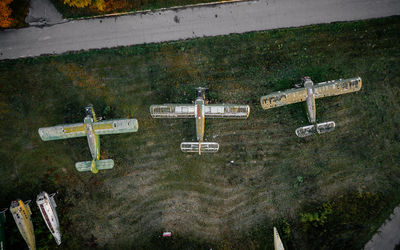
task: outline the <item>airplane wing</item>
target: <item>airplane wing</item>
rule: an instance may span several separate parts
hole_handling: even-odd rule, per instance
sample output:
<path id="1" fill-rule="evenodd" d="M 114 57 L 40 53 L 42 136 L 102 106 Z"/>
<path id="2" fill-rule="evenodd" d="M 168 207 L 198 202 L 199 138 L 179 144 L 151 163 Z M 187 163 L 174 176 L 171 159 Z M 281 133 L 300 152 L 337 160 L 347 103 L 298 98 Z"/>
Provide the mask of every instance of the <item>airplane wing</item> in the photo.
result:
<path id="1" fill-rule="evenodd" d="M 241 118 L 247 118 L 249 115 L 250 111 L 250 107 L 247 105 L 222 104 L 221 104 L 218 104 L 214 105 L 205 105 L 204 107 L 205 117 L 208 118 L 236 118 L 240 119 Z"/>
<path id="2" fill-rule="evenodd" d="M 62 139 L 80 137 L 86 136 L 86 134 L 83 123 L 78 123 L 76 124 L 71 124 L 59 125 L 51 127 L 39 128 L 38 132 L 42 140 L 45 141 Z"/>
<path id="3" fill-rule="evenodd" d="M 355 77 L 357 78 L 343 79 L 330 81 L 318 83 L 319 84 L 314 85 L 314 88 L 315 98 L 319 98 L 344 94 L 353 92 L 358 91 L 360 90 L 362 85 L 362 81 L 360 77 Z"/>
<path id="4" fill-rule="evenodd" d="M 260 97 L 260 101 L 263 109 L 268 109 L 295 103 L 305 101 L 307 96 L 307 93 L 305 88 L 295 88 L 284 91 L 282 91 L 274 92 L 268 95 Z"/>
<path id="5" fill-rule="evenodd" d="M 138 130 L 138 123 L 137 119 L 113 119 L 115 120 L 110 120 L 97 122 L 93 123 L 93 128 L 95 133 L 99 135 L 124 133 L 135 132 Z"/>
<path id="6" fill-rule="evenodd" d="M 165 104 L 161 105 L 151 105 L 150 108 L 150 112 L 152 117 L 155 118 L 194 118 L 195 116 L 195 105 L 191 104 Z"/>

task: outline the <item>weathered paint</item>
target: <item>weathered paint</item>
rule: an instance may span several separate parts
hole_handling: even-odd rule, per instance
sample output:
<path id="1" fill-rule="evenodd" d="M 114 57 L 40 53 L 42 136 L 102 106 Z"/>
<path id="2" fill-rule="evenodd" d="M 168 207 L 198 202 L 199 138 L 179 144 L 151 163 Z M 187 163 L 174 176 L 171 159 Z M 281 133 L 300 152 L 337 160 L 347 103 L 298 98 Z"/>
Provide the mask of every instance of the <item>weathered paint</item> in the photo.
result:
<path id="1" fill-rule="evenodd" d="M 196 132 L 197 142 L 185 142 L 181 143 L 181 150 L 184 152 L 197 152 L 200 154 L 203 152 L 217 152 L 219 148 L 219 143 L 205 143 L 204 138 L 205 118 L 219 118 L 242 119 L 246 119 L 249 115 L 250 111 L 250 107 L 247 105 L 223 104 L 219 104 L 205 105 L 205 97 L 204 88 L 198 88 L 196 98 L 194 104 L 174 104 L 152 105 L 150 107 L 150 113 L 153 118 L 195 118 L 196 126 Z"/>
<path id="2" fill-rule="evenodd" d="M 180 146 L 182 152 L 195 153 L 213 153 L 218 152 L 219 148 L 219 144 L 215 142 L 182 142 Z"/>
<path id="3" fill-rule="evenodd" d="M 71 138 L 85 136 L 87 137 L 88 145 L 92 156 L 92 160 L 89 165 L 85 162 L 80 162 L 76 164 L 77 171 L 86 171 L 90 170 L 94 173 L 97 173 L 100 168 L 97 163 L 101 164 L 101 169 L 109 169 L 113 168 L 114 162 L 106 161 L 100 161 L 100 142 L 99 135 L 112 134 L 136 132 L 138 129 L 138 123 L 136 119 L 118 119 L 98 122 L 96 115 L 92 105 L 90 105 L 85 108 L 86 116 L 83 123 L 59 125 L 51 127 L 41 128 L 39 130 L 39 134 L 42 140 L 46 141 L 49 140 L 53 140 Z"/>
<path id="4" fill-rule="evenodd" d="M 297 128 L 295 132 L 298 137 L 305 137 L 317 133 L 321 134 L 333 131 L 335 128 L 335 124 L 333 121 L 317 124 L 316 123 L 316 110 L 315 99 L 330 96 L 332 96 L 350 93 L 361 90 L 362 85 L 362 81 L 360 77 L 335 80 L 314 84 L 309 77 L 304 77 L 304 85 L 302 88 L 290 89 L 282 92 L 278 91 L 261 97 L 260 100 L 263 109 L 267 109 L 281 106 L 306 100 L 306 108 L 309 122 L 314 124 Z"/>
<path id="5" fill-rule="evenodd" d="M 31 219 L 31 213 L 32 215 L 30 208 L 28 204 L 26 204 L 20 200 L 16 200 L 18 201 L 13 201 L 11 202 L 10 211 L 11 212 L 20 232 L 22 236 L 26 242 L 29 248 L 29 249 L 34 250 L 36 249 L 35 240 L 35 238 L 33 226 Z"/>
<path id="6" fill-rule="evenodd" d="M 82 125 L 78 126 L 72 127 L 65 127 L 64 130 L 65 133 L 69 133 L 84 132 L 85 130 L 84 126 Z"/>
<path id="7" fill-rule="evenodd" d="M 204 128 L 205 124 L 204 105 L 204 100 L 202 99 L 197 99 L 195 102 L 195 106 L 196 126 L 196 131 L 197 139 L 200 143 L 201 142 L 204 140 Z"/>
<path id="8" fill-rule="evenodd" d="M 356 78 L 343 79 L 328 81 L 319 83 L 314 85 L 314 90 L 315 98 L 319 98 L 349 93 L 361 90 L 362 85 L 362 81 L 360 77 L 354 77 Z M 307 97 L 307 93 L 306 88 L 295 88 L 282 91 L 274 92 L 260 98 L 261 105 L 263 109 L 267 109 L 286 105 L 299 102 L 305 101 Z"/>
<path id="9" fill-rule="evenodd" d="M 205 117 L 208 118 L 221 118 L 240 119 L 247 119 L 250 113 L 250 109 L 249 105 L 224 104 L 212 104 L 210 105 L 205 105 L 204 109 Z"/>
<path id="10" fill-rule="evenodd" d="M 315 103 L 314 86 L 312 81 L 308 78 L 304 84 L 304 86 L 307 92 L 307 96 L 306 100 L 307 108 L 308 119 L 310 123 L 315 123 L 316 121 L 316 107 Z"/>
<path id="11" fill-rule="evenodd" d="M 260 99 L 261 105 L 263 109 L 268 109 L 282 106 L 299 102 L 305 101 L 307 96 L 306 89 L 304 88 L 300 88 L 298 89 L 291 89 L 284 91 L 280 92 L 282 91 L 275 92 L 265 96 L 262 96 Z"/>
<path id="12" fill-rule="evenodd" d="M 195 106 L 192 104 L 165 104 L 161 105 L 151 105 L 150 108 L 150 113 L 153 118 L 195 118 Z"/>
<path id="13" fill-rule="evenodd" d="M 44 220 L 46 224 L 53 236 L 57 244 L 60 245 L 61 243 L 61 236 L 59 222 L 56 210 L 56 204 L 54 200 L 54 194 L 50 195 L 46 194 L 48 193 L 44 191 L 37 196 L 36 202 L 38 206 Z"/>
<path id="14" fill-rule="evenodd" d="M 318 83 L 319 84 L 314 85 L 314 88 L 315 98 L 323 98 L 323 97 L 339 95 L 344 94 L 355 92 L 360 90 L 362 86 L 362 81 L 360 77 L 354 77 L 356 78 L 342 79 L 336 80 Z"/>

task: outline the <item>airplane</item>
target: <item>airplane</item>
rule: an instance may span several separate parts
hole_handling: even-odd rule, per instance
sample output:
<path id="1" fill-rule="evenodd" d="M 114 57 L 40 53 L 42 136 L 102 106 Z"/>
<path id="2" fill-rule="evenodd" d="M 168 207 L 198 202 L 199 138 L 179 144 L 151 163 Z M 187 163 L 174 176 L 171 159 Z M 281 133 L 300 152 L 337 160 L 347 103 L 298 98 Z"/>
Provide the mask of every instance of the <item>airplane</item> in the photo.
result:
<path id="1" fill-rule="evenodd" d="M 284 250 L 284 247 L 278 232 L 276 228 L 277 227 L 273 227 L 274 241 L 274 249 L 277 250 Z"/>
<path id="2" fill-rule="evenodd" d="M 37 196 L 36 202 L 42 215 L 43 219 L 44 219 L 46 224 L 53 236 L 57 244 L 60 245 L 61 243 L 61 235 L 60 231 L 59 222 L 56 210 L 56 204 L 54 198 L 55 193 L 48 195 L 48 193 L 44 191 Z"/>
<path id="3" fill-rule="evenodd" d="M 86 136 L 88 141 L 89 148 L 92 156 L 92 161 L 78 162 L 75 165 L 76 169 L 81 172 L 90 170 L 93 173 L 98 173 L 99 170 L 112 169 L 114 165 L 114 161 L 112 159 L 100 160 L 100 144 L 99 135 L 125 133 L 136 132 L 138 129 L 138 123 L 136 119 L 118 119 L 103 121 L 98 121 L 94 111 L 93 105 L 90 104 L 85 108 L 86 112 L 86 116 L 84 119 L 83 123 L 69 124 L 58 125 L 51 127 L 39 128 L 38 132 L 42 140 L 45 141 L 81 137 Z"/>
<path id="4" fill-rule="evenodd" d="M 5 226 L 6 218 L 5 213 L 7 210 L 7 208 L 0 211 L 0 250 L 4 250 L 5 248 Z"/>
<path id="5" fill-rule="evenodd" d="M 27 244 L 29 249 L 34 250 L 36 249 L 35 240 L 35 238 L 33 226 L 31 219 L 31 214 L 32 214 L 29 206 L 30 200 L 25 202 L 23 202 L 19 199 L 11 202 L 10 211 L 11 212 L 20 232 Z"/>
<path id="6" fill-rule="evenodd" d="M 180 146 L 182 152 L 192 152 L 200 154 L 203 153 L 216 153 L 219 149 L 219 144 L 215 142 L 204 142 L 204 124 L 206 118 L 222 118 L 245 119 L 249 116 L 250 111 L 250 107 L 247 105 L 223 104 L 214 104 L 208 105 L 205 101 L 205 95 L 204 91 L 206 88 L 199 87 L 197 90 L 197 96 L 193 104 L 174 104 L 152 105 L 150 107 L 150 113 L 153 118 L 196 118 L 196 126 L 197 142 L 182 142 Z"/>
<path id="7" fill-rule="evenodd" d="M 322 123 L 316 123 L 316 110 L 315 99 L 331 96 L 339 95 L 359 91 L 362 86 L 362 81 L 360 77 L 328 81 L 314 84 L 310 77 L 304 77 L 301 85 L 296 85 L 295 88 L 289 89 L 282 92 L 280 91 L 269 94 L 260 98 L 261 105 L 263 109 L 269 109 L 299 102 L 306 101 L 308 120 L 312 125 L 297 128 L 295 132 L 298 137 L 305 137 L 316 133 L 321 134 L 333 131 L 335 128 L 335 122 L 331 121 Z"/>

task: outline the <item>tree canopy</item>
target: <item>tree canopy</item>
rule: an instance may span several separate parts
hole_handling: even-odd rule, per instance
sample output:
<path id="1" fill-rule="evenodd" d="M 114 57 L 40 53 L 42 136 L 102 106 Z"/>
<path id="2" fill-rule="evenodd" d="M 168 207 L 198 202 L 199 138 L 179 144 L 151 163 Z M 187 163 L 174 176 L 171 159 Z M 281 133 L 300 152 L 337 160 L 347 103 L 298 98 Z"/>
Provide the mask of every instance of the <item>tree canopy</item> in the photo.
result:
<path id="1" fill-rule="evenodd" d="M 12 12 L 11 8 L 8 5 L 14 0 L 1 0 L 0 3 L 0 27 L 3 28 L 7 28 L 11 25 L 13 20 L 10 16 Z"/>

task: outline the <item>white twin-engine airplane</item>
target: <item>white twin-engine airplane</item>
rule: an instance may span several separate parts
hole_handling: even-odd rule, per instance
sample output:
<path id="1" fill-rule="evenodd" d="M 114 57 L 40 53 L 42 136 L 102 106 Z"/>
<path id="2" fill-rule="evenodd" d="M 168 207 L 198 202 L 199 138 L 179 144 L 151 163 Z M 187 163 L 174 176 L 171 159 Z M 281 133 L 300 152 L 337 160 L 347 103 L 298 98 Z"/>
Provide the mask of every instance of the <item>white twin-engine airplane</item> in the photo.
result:
<path id="1" fill-rule="evenodd" d="M 211 105 L 205 104 L 205 88 L 199 88 L 197 90 L 197 97 L 194 104 L 173 104 L 151 105 L 150 110 L 151 116 L 154 118 L 196 118 L 196 130 L 198 142 L 182 142 L 180 146 L 183 152 L 198 152 L 199 154 L 204 153 L 213 153 L 217 152 L 219 148 L 219 144 L 215 142 L 204 142 L 204 128 L 205 118 L 222 118 L 245 119 L 249 116 L 250 108 L 248 105 L 220 104 L 213 104 Z"/>
<path id="2" fill-rule="evenodd" d="M 298 137 L 305 137 L 316 133 L 320 134 L 333 131 L 335 127 L 335 122 L 331 121 L 322 123 L 316 123 L 316 110 L 315 99 L 324 97 L 344 94 L 359 91 L 362 86 L 362 81 L 360 77 L 345 79 L 335 80 L 314 84 L 309 77 L 304 77 L 301 86 L 281 92 L 282 91 L 275 92 L 265 96 L 262 96 L 260 100 L 263 110 L 299 102 L 306 101 L 307 107 L 308 119 L 313 125 L 304 126 L 304 127 L 297 128 L 295 132 Z"/>
<path id="3" fill-rule="evenodd" d="M 99 135 L 125 133 L 136 132 L 138 129 L 138 123 L 136 119 L 119 119 L 103 121 L 98 121 L 97 119 L 92 105 L 88 105 L 86 108 L 86 116 L 83 123 L 63 125 L 59 125 L 51 127 L 40 128 L 38 132 L 43 141 L 82 137 L 86 136 L 88 141 L 89 146 L 92 157 L 92 161 L 78 162 L 74 165 L 79 172 L 91 170 L 94 173 L 98 173 L 98 170 L 112 169 L 114 165 L 114 161 L 112 159 L 100 160 L 100 144 Z"/>

